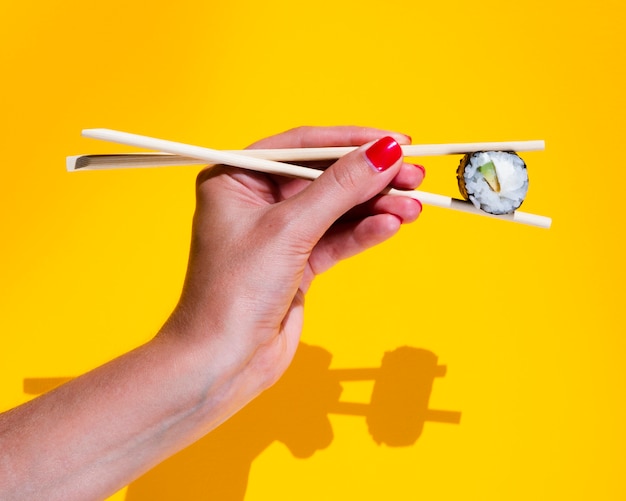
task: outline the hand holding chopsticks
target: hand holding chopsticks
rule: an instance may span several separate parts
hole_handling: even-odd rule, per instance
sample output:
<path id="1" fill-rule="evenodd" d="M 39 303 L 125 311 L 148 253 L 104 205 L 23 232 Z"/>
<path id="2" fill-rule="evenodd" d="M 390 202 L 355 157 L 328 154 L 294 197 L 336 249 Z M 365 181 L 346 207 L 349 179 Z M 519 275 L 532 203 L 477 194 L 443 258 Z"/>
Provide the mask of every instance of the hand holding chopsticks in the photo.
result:
<path id="1" fill-rule="evenodd" d="M 322 174 L 320 170 L 284 163 L 284 161 L 306 161 L 336 159 L 355 149 L 354 147 L 325 148 L 299 148 L 295 149 L 227 151 L 217 150 L 160 139 L 107 129 L 87 129 L 82 132 L 85 137 L 154 150 L 161 153 L 151 154 L 98 155 L 85 155 L 68 157 L 67 164 L 68 171 L 94 169 L 103 169 L 204 163 L 228 165 L 266 173 L 313 180 Z M 550 227 L 551 221 L 548 217 L 516 211 L 510 214 L 494 216 L 479 209 L 469 202 L 441 195 L 415 190 L 400 190 L 388 188 L 383 192 L 388 195 L 408 197 L 418 199 L 421 203 L 546 228 Z M 520 142 L 505 142 L 471 143 L 432 145 L 411 145 L 402 147 L 404 156 L 428 156 L 465 153 L 486 150 L 519 151 L 542 150 L 544 146 L 544 141 L 524 141 Z"/>

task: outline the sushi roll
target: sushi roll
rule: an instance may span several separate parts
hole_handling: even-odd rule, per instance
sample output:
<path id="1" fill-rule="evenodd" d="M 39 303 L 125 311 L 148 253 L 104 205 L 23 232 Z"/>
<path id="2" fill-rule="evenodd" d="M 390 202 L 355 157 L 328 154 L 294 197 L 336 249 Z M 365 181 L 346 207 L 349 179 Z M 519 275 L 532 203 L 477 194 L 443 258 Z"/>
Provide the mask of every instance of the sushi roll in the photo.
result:
<path id="1" fill-rule="evenodd" d="M 471 201 L 474 206 L 490 214 L 498 215 L 510 213 L 519 208 L 525 198 L 528 188 L 528 178 L 526 166 L 523 160 L 514 152 L 496 151 L 482 151 L 468 154 L 463 157 L 457 170 L 457 176 L 460 192 L 465 199 Z"/>

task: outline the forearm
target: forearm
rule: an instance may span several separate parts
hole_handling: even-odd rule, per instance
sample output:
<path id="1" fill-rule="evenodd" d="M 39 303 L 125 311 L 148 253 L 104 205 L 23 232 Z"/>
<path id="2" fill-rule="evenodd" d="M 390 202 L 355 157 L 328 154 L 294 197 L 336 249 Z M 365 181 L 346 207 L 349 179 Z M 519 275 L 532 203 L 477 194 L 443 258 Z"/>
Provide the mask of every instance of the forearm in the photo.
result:
<path id="1" fill-rule="evenodd" d="M 20 499 L 72 500 L 101 499 L 111 494 L 162 460 L 196 440 L 235 411 L 224 399 L 230 398 L 227 378 L 221 377 L 209 367 L 203 354 L 182 342 L 177 337 L 160 336 L 147 344 L 26 404 L 0 416 L 0 500 Z"/>

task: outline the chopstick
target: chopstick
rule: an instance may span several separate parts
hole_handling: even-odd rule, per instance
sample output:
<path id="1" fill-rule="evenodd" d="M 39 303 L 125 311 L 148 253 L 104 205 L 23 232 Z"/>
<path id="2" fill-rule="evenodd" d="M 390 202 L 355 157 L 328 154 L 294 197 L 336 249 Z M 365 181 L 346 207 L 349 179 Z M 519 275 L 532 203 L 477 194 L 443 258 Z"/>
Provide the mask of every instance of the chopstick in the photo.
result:
<path id="1" fill-rule="evenodd" d="M 78 155 L 68 157 L 67 168 L 70 171 L 82 169 L 87 170 L 188 165 L 197 165 L 206 164 L 202 160 L 188 156 L 162 153 L 135 153 L 92 155 Z M 469 153 L 479 151 L 513 151 L 517 152 L 545 150 L 545 143 L 542 139 L 531 141 L 485 142 L 469 143 L 402 145 L 404 157 L 434 156 Z M 356 149 L 356 147 L 326 147 L 320 148 L 260 149 L 234 150 L 222 150 L 228 153 L 233 153 L 276 161 L 305 161 L 328 160 L 336 159 Z M 82 132 L 85 137 L 108 140 L 103 137 L 105 129 L 88 129 Z"/>
<path id="2" fill-rule="evenodd" d="M 129 158 L 141 158 L 149 163 L 157 159 L 181 162 L 172 165 L 197 163 L 224 164 L 266 173 L 313 180 L 321 175 L 324 171 L 280 162 L 274 159 L 297 161 L 305 161 L 337 158 L 355 149 L 355 147 L 267 150 L 249 150 L 231 151 L 217 150 L 108 129 L 86 129 L 81 132 L 84 137 L 154 150 L 163 153 L 113 155 L 122 157 L 125 162 Z M 547 217 L 518 211 L 503 215 L 491 215 L 477 208 L 469 202 L 441 195 L 415 190 L 401 190 L 388 188 L 382 193 L 394 196 L 404 196 L 416 199 L 425 204 L 549 229 L 552 220 Z M 544 141 L 526 141 L 524 142 L 512 142 L 466 143 L 443 145 L 420 145 L 402 146 L 405 156 L 422 156 L 462 153 L 494 149 L 508 151 L 524 151 L 544 149 Z M 106 158 L 104 164 L 95 162 L 95 167 L 81 159 L 85 157 L 103 157 L 103 155 L 88 156 L 80 155 L 66 158 L 68 171 L 87 170 L 93 168 L 103 169 L 120 167 L 123 163 L 112 166 Z"/>

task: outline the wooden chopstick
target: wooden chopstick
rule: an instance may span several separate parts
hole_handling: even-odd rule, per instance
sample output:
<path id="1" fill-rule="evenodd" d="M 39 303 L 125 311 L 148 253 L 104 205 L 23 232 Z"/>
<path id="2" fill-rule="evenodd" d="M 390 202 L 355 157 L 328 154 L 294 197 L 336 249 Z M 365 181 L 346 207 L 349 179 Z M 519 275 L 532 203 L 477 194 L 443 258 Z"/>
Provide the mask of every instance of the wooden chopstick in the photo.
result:
<path id="1" fill-rule="evenodd" d="M 154 150 L 162 153 L 148 153 L 113 155 L 117 163 L 108 155 L 84 155 L 67 157 L 67 169 L 70 171 L 144 166 L 157 160 L 175 162 L 167 165 L 196 164 L 224 164 L 266 173 L 313 180 L 320 176 L 324 171 L 276 161 L 276 158 L 293 161 L 306 161 L 338 158 L 355 149 L 354 147 L 268 150 L 247 150 L 231 151 L 217 150 L 108 129 L 85 129 L 81 134 L 85 137 Z M 504 215 L 491 215 L 477 208 L 469 202 L 441 195 L 415 190 L 400 190 L 388 188 L 382 192 L 388 195 L 409 197 L 417 199 L 424 204 L 546 228 L 551 226 L 551 218 L 519 211 Z M 524 151 L 543 149 L 545 146 L 543 141 L 466 143 L 443 145 L 417 145 L 403 146 L 404 156 L 423 156 L 453 154 L 487 150 Z M 98 157 L 105 157 L 104 161 L 99 162 Z"/>
<path id="2" fill-rule="evenodd" d="M 89 169 L 88 170 L 104 169 L 150 167 L 185 165 L 198 165 L 206 163 L 201 160 L 187 156 L 165 153 L 127 153 L 123 154 L 81 155 L 68 157 L 67 170 Z M 517 152 L 545 150 L 545 142 L 541 140 L 528 141 L 489 142 L 442 144 L 402 145 L 404 157 L 436 156 L 454 154 L 462 154 L 479 151 L 513 151 Z M 256 149 L 238 150 L 224 150 L 225 152 L 284 162 L 327 160 L 337 159 L 353 150 L 357 147 L 327 147 L 323 148 Z M 83 135 L 98 139 L 103 129 L 89 129 L 84 131 Z"/>

